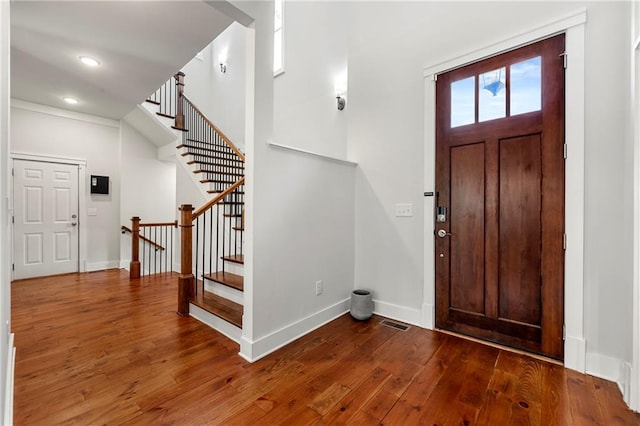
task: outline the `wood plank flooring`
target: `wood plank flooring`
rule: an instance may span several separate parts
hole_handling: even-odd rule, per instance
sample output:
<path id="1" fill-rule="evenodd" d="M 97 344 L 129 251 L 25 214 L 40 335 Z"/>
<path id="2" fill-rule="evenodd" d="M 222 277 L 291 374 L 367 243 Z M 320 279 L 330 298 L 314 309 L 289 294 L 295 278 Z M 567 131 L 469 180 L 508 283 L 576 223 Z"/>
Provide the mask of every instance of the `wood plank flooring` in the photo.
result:
<path id="1" fill-rule="evenodd" d="M 238 356 L 239 346 L 192 318 L 177 316 L 177 276 L 145 277 L 130 284 L 126 270 L 108 271 L 18 281 L 12 284 L 12 325 L 17 349 L 14 420 L 16 425 L 90 424 L 261 425 L 351 424 L 358 425 L 461 425 L 640 425 L 640 417 L 627 409 L 615 384 L 564 369 L 560 366 L 441 333 L 413 327 L 405 332 L 381 325 L 379 316 L 360 323 L 345 315 L 252 365 Z"/>

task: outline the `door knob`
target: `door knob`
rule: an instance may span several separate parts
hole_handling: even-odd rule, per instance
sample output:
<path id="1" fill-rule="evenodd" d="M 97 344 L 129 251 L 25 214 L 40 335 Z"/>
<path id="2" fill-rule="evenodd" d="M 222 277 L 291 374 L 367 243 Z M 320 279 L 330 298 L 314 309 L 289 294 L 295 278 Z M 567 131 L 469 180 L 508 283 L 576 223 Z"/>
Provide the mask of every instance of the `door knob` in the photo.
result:
<path id="1" fill-rule="evenodd" d="M 72 222 L 71 224 L 72 226 L 76 226 L 78 224 L 76 222 Z"/>
<path id="2" fill-rule="evenodd" d="M 441 229 L 437 231 L 437 236 L 441 238 L 443 238 L 447 236 L 451 236 L 452 234 L 447 232 L 446 230 L 442 229 Z"/>

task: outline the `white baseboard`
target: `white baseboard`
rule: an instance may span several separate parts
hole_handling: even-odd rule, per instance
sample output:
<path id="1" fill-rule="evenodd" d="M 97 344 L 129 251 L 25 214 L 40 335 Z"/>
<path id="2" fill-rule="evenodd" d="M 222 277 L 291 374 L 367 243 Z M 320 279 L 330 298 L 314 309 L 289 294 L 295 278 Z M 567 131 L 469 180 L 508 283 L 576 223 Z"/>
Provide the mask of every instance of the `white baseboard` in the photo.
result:
<path id="1" fill-rule="evenodd" d="M 631 404 L 631 373 L 632 369 L 630 363 L 613 357 L 595 353 L 587 353 L 586 358 L 586 373 L 600 378 L 614 382 L 618 385 L 625 403 L 630 406 Z"/>
<path id="2" fill-rule="evenodd" d="M 620 363 L 619 372 L 619 379 L 618 383 L 625 402 L 631 408 L 631 390 L 632 372 L 632 368 L 630 363 L 624 361 Z"/>
<path id="3" fill-rule="evenodd" d="M 422 318 L 423 314 L 422 310 L 409 308 L 407 307 L 374 300 L 374 313 L 381 316 L 414 325 L 419 327 L 423 326 Z"/>
<path id="4" fill-rule="evenodd" d="M 435 305 L 427 303 L 422 304 L 422 310 L 421 314 L 422 318 L 422 326 L 427 329 L 431 330 L 435 330 Z"/>
<path id="5" fill-rule="evenodd" d="M 242 332 L 243 331 L 239 328 L 195 305 L 189 303 L 189 315 L 219 332 L 235 342 L 240 344 L 240 340 Z"/>
<path id="6" fill-rule="evenodd" d="M 6 372 L 5 395 L 4 407 L 5 409 L 3 423 L 5 425 L 13 425 L 13 411 L 14 389 L 15 365 L 16 348 L 14 346 L 14 333 L 10 333 L 8 341 L 8 346 L 7 367 Z"/>
<path id="7" fill-rule="evenodd" d="M 350 299 L 346 299 L 269 334 L 254 341 L 250 341 L 243 336 L 240 342 L 241 347 L 240 354 L 245 359 L 250 362 L 254 362 L 262 358 L 288 344 L 306 334 L 320 327 L 349 311 Z"/>
<path id="8" fill-rule="evenodd" d="M 91 263 L 87 262 L 86 265 L 86 272 L 90 272 L 103 270 L 108 269 L 119 268 L 120 266 L 120 261 L 117 260 L 115 261 L 95 262 Z"/>
<path id="9" fill-rule="evenodd" d="M 565 340 L 564 367 L 584 373 L 586 370 L 586 341 L 582 338 L 570 336 L 567 336 Z"/>
<path id="10" fill-rule="evenodd" d="M 619 381 L 620 368 L 621 360 L 601 354 L 593 353 L 587 353 L 586 358 L 586 373 L 600 378 L 618 383 Z"/>
<path id="11" fill-rule="evenodd" d="M 120 260 L 119 264 L 119 268 L 129 270 L 130 264 L 130 260 Z"/>

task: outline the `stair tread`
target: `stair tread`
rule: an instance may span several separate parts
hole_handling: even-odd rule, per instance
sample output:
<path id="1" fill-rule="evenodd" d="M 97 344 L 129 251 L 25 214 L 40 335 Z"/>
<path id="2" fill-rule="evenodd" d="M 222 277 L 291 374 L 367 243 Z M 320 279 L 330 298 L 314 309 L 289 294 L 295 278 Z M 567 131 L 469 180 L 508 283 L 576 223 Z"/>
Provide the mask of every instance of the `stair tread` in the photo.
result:
<path id="1" fill-rule="evenodd" d="M 218 194 L 224 191 L 216 190 L 208 190 L 207 192 L 211 194 Z M 231 194 L 240 194 L 244 195 L 246 193 L 243 191 L 235 191 Z"/>
<path id="2" fill-rule="evenodd" d="M 239 160 L 230 160 L 222 158 L 219 158 L 220 161 L 231 162 L 237 162 L 241 163 L 236 165 L 232 164 L 226 164 L 218 162 L 214 163 L 210 162 L 197 160 L 195 159 L 187 161 L 187 164 L 191 165 L 194 164 L 198 164 L 202 166 L 209 166 L 229 168 L 236 169 L 244 169 L 244 164 Z"/>
<path id="3" fill-rule="evenodd" d="M 244 231 L 245 228 L 243 227 L 232 227 L 233 230 L 240 231 Z"/>
<path id="4" fill-rule="evenodd" d="M 213 155 L 190 152 L 186 152 L 182 152 L 181 155 L 182 157 L 190 156 L 194 159 L 187 162 L 190 164 L 194 163 L 209 164 L 218 164 L 209 162 L 211 160 L 218 160 L 227 162 L 232 163 L 240 163 L 230 167 L 244 168 L 244 161 L 238 157 L 232 158 L 222 156 L 218 155 Z M 200 158 L 205 159 L 200 161 Z"/>
<path id="5" fill-rule="evenodd" d="M 147 99 L 144 101 L 155 105 L 160 105 L 160 103 L 161 102 L 157 101 L 151 99 Z"/>
<path id="6" fill-rule="evenodd" d="M 231 185 L 235 183 L 235 181 L 220 180 L 212 179 L 202 179 L 201 178 L 200 183 L 220 183 L 227 184 Z"/>
<path id="7" fill-rule="evenodd" d="M 191 147 L 197 149 L 207 149 L 211 150 L 235 155 L 234 151 L 227 145 L 221 143 L 217 144 L 213 142 L 202 141 L 188 137 L 184 139 L 188 142 L 193 143 L 187 145 Z"/>
<path id="8" fill-rule="evenodd" d="M 203 173 L 218 174 L 228 176 L 244 176 L 244 174 L 242 173 L 224 172 L 199 169 L 198 170 L 194 170 L 193 173 Z"/>
<path id="9" fill-rule="evenodd" d="M 218 295 L 205 291 L 199 293 L 191 298 L 190 302 L 207 311 L 240 328 L 242 328 L 242 323 L 243 309 L 242 305 L 238 304 Z"/>
<path id="10" fill-rule="evenodd" d="M 214 273 L 204 275 L 204 278 L 236 289 L 243 292 L 243 284 L 244 280 L 243 276 L 227 272 L 218 271 Z"/>
<path id="11" fill-rule="evenodd" d="M 224 217 L 241 218 L 242 216 L 242 214 L 237 214 L 227 213 L 223 213 Z"/>
<path id="12" fill-rule="evenodd" d="M 239 264 L 244 264 L 244 255 L 229 255 L 227 256 L 222 256 L 221 259 L 231 262 Z"/>
<path id="13" fill-rule="evenodd" d="M 212 148 L 204 147 L 200 147 L 188 144 L 180 144 L 176 146 L 177 149 L 181 149 L 183 148 L 187 149 L 188 153 L 195 156 L 206 155 L 201 152 L 213 153 L 217 153 L 223 155 L 228 155 L 230 156 L 229 160 L 236 160 L 243 161 L 232 152 L 232 151 L 216 149 Z M 192 151 L 198 151 L 197 153 Z"/>

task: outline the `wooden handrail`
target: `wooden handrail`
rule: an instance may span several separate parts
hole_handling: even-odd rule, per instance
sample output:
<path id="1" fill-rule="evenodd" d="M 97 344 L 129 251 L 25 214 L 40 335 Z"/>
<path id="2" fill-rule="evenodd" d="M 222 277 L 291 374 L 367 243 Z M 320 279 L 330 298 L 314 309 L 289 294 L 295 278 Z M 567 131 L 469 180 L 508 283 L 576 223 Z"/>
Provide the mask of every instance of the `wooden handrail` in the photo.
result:
<path id="1" fill-rule="evenodd" d="M 234 152 L 244 163 L 245 157 L 243 153 L 234 145 L 226 135 L 205 116 L 194 103 L 189 100 L 184 94 L 180 95 L 185 99 L 206 122 L 214 129 L 216 133 L 218 133 L 223 140 Z"/>
<path id="2" fill-rule="evenodd" d="M 228 195 L 234 191 L 235 189 L 244 184 L 245 178 L 243 177 L 237 181 L 211 200 L 193 212 L 192 220 L 194 220 L 214 205 L 218 203 Z"/>
<path id="3" fill-rule="evenodd" d="M 162 246 L 153 241 L 148 238 L 143 236 L 139 236 L 139 238 L 160 250 L 164 250 L 166 249 Z M 128 227 L 124 225 L 121 226 L 121 231 L 125 232 L 125 231 L 133 234 L 133 230 Z M 147 226 L 152 226 L 154 225 L 148 224 L 139 224 L 140 227 Z M 172 223 L 167 224 L 172 226 L 174 225 L 173 221 Z M 176 220 L 175 226 L 177 227 L 177 222 Z"/>

